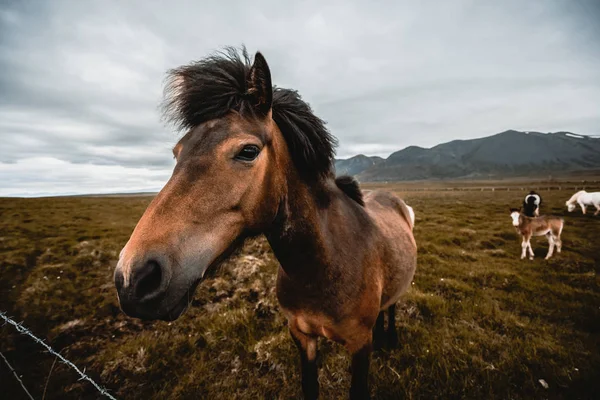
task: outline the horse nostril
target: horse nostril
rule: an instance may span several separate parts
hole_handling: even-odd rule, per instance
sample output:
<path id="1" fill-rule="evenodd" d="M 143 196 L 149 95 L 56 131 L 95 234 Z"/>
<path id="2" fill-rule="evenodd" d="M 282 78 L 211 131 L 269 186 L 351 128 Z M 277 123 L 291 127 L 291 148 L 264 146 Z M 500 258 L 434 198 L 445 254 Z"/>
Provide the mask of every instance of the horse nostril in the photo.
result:
<path id="1" fill-rule="evenodd" d="M 135 296 L 139 299 L 152 294 L 156 292 L 160 287 L 162 282 L 163 274 L 162 269 L 159 263 L 153 260 L 148 261 L 142 271 L 147 271 L 143 277 L 137 282 L 135 289 Z"/>

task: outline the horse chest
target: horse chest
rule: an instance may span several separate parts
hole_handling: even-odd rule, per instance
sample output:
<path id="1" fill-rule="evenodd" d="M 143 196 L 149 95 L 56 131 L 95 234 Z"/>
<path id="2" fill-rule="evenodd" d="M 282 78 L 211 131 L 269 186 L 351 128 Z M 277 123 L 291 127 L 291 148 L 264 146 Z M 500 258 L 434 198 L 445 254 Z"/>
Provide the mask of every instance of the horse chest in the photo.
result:
<path id="1" fill-rule="evenodd" d="M 340 314 L 340 304 L 335 296 L 329 296 L 321 291 L 303 290 L 304 288 L 297 286 L 290 286 L 278 283 L 277 288 L 277 296 L 280 307 L 289 319 L 298 315 L 302 315 L 301 320 L 312 326 L 319 326 L 324 320 L 322 316 L 327 315 L 333 318 Z"/>
<path id="2" fill-rule="evenodd" d="M 354 282 L 348 283 L 346 277 L 340 276 L 339 279 L 329 279 L 331 277 L 315 276 L 311 279 L 296 279 L 292 278 L 280 270 L 278 274 L 276 292 L 279 303 L 282 309 L 295 310 L 308 310 L 312 313 L 321 313 L 332 318 L 336 318 L 342 315 L 344 311 L 356 300 L 355 294 L 359 291 Z"/>

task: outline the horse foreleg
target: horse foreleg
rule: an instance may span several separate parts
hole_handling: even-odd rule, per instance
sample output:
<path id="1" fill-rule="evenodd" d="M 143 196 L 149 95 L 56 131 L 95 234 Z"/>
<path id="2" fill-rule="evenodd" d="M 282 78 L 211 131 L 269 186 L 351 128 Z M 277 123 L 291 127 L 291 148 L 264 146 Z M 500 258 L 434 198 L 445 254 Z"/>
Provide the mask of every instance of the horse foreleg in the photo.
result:
<path id="1" fill-rule="evenodd" d="M 579 203 L 580 206 L 582 210 L 582 212 L 585 216 L 586 212 L 586 205 L 582 203 Z"/>
<path id="2" fill-rule="evenodd" d="M 388 344 L 391 349 L 398 347 L 398 335 L 396 330 L 395 321 L 396 304 L 392 304 L 388 309 L 388 327 L 387 332 L 388 340 Z"/>
<path id="3" fill-rule="evenodd" d="M 533 261 L 534 255 L 530 241 L 531 237 L 531 233 L 523 234 L 522 251 L 521 259 L 525 259 L 527 251 L 529 252 L 529 259 Z"/>
<path id="4" fill-rule="evenodd" d="M 372 320 L 365 316 L 347 321 L 343 325 L 339 327 L 343 335 L 341 338 L 346 348 L 351 355 L 351 375 L 350 399 L 354 400 L 359 399 L 370 399 L 370 394 L 368 382 L 369 372 L 370 355 L 372 351 L 372 331 L 373 327 L 376 323 L 376 315 L 374 312 Z"/>
<path id="5" fill-rule="evenodd" d="M 368 382 L 370 358 L 372 347 L 371 341 L 370 340 L 352 354 L 352 360 L 351 364 L 352 372 L 350 395 L 350 400 L 361 400 L 370 398 L 370 394 Z"/>
<path id="6" fill-rule="evenodd" d="M 304 399 L 309 400 L 318 399 L 319 393 L 318 372 L 316 359 L 317 357 L 317 337 L 309 336 L 299 331 L 296 326 L 290 323 L 290 333 L 300 353 L 301 359 L 301 370 L 302 388 L 304 396 Z"/>
<path id="7" fill-rule="evenodd" d="M 373 330 L 373 344 L 374 350 L 382 349 L 385 337 L 384 320 L 384 313 L 385 312 L 381 311 L 378 316 L 375 326 Z"/>

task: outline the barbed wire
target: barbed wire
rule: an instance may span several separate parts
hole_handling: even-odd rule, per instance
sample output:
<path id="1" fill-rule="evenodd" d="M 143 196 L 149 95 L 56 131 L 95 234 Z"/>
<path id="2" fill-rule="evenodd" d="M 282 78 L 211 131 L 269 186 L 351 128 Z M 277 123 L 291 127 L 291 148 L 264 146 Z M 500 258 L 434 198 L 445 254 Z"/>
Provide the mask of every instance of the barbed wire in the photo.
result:
<path id="1" fill-rule="evenodd" d="M 33 396 L 30 393 L 27 389 L 22 381 L 16 372 L 5 357 L 2 352 L 0 352 L 0 356 L 13 374 L 25 392 L 31 400 L 34 400 Z"/>
<path id="2" fill-rule="evenodd" d="M 47 351 L 55 356 L 78 373 L 80 377 L 79 380 L 85 380 L 92 384 L 101 394 L 112 400 L 118 400 L 110 394 L 106 389 L 102 387 L 87 375 L 85 373 L 85 367 L 83 372 L 74 364 L 53 349 L 41 339 L 36 336 L 20 323 L 16 322 L 6 315 L 6 313 L 0 311 L 0 317 L 7 323 L 15 327 L 18 332 L 31 338 L 46 349 Z"/>

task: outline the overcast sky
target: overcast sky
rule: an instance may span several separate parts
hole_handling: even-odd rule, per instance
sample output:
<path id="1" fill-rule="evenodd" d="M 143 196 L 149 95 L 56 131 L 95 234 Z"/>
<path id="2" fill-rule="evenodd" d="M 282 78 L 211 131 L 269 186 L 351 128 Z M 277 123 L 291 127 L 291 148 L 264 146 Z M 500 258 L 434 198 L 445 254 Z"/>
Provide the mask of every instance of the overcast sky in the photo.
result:
<path id="1" fill-rule="evenodd" d="M 384 156 L 410 145 L 429 147 L 448 140 L 482 137 L 508 129 L 548 131 L 566 130 L 583 134 L 600 134 L 600 0 L 532 1 L 342 1 L 338 2 L 230 1 L 0 1 L 0 196 L 157 190 L 168 180 L 174 163 L 170 150 L 179 134 L 161 122 L 159 108 L 165 71 L 203 57 L 225 45 L 246 45 L 251 53 L 259 49 L 268 60 L 275 85 L 297 89 L 339 139 L 338 159 L 361 153 Z"/>

